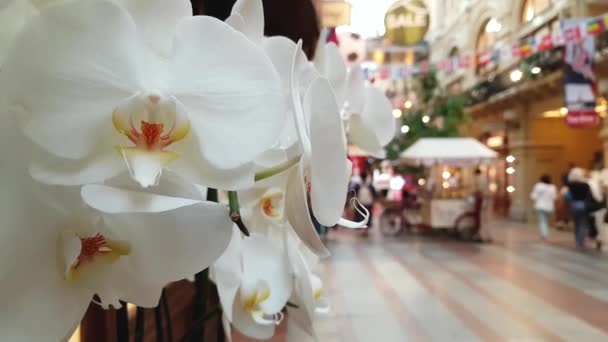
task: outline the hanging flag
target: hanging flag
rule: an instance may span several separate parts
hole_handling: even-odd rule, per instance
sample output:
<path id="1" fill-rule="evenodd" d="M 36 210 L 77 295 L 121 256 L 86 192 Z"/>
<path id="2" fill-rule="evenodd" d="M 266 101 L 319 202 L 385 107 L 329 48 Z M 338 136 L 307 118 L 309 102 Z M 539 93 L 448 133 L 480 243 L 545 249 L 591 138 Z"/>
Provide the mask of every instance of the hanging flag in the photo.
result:
<path id="1" fill-rule="evenodd" d="M 378 71 L 378 78 L 382 79 L 380 80 L 385 80 L 389 78 L 390 76 L 390 71 L 389 69 L 385 67 L 381 67 Z"/>
<path id="2" fill-rule="evenodd" d="M 565 43 L 568 43 L 577 41 L 582 39 L 582 33 L 581 35 L 580 25 L 574 25 L 576 26 L 567 27 L 567 28 L 563 30 L 563 35 Z"/>
<path id="3" fill-rule="evenodd" d="M 461 57 L 459 61 L 459 68 L 464 69 L 470 68 L 472 65 L 471 60 L 471 56 L 467 55 L 462 57 Z"/>
<path id="4" fill-rule="evenodd" d="M 588 35 L 583 39 L 571 40 L 566 43 L 564 58 L 564 90 L 565 104 L 568 111 L 566 118 L 567 125 L 574 127 L 597 126 L 600 121 L 598 114 L 595 109 L 596 105 L 595 82 L 595 77 L 593 69 L 595 50 L 595 41 L 594 36 Z M 565 28 L 564 33 L 574 27 L 579 29 L 581 21 L 574 19 L 563 20 L 562 24 Z"/>
<path id="5" fill-rule="evenodd" d="M 437 69 L 440 71 L 447 71 L 448 67 L 449 59 L 441 59 L 437 64 Z"/>
<path id="6" fill-rule="evenodd" d="M 524 42 L 520 45 L 519 53 L 520 51 L 519 57 L 522 58 L 529 57 L 532 53 L 533 52 L 532 45 L 529 40 Z"/>
<path id="7" fill-rule="evenodd" d="M 511 47 L 511 59 L 517 59 L 521 57 L 521 48 L 520 43 L 513 43 Z"/>
<path id="8" fill-rule="evenodd" d="M 329 29 L 326 39 L 326 42 L 332 42 L 339 46 L 339 40 L 335 28 L 330 28 L 332 29 Z"/>
<path id="9" fill-rule="evenodd" d="M 427 61 L 420 63 L 420 72 L 422 76 L 426 76 L 429 72 L 429 63 Z"/>
<path id="10" fill-rule="evenodd" d="M 400 75 L 400 69 L 402 69 L 398 66 L 394 66 L 390 68 L 391 78 L 393 80 L 397 80 L 401 78 Z"/>
<path id="11" fill-rule="evenodd" d="M 587 22 L 587 33 L 590 35 L 597 35 L 602 32 L 602 26 L 599 19 L 593 18 Z"/>
<path id="12" fill-rule="evenodd" d="M 547 34 L 543 36 L 542 36 L 537 46 L 537 51 L 542 52 L 540 51 L 545 51 L 549 50 L 553 48 L 553 38 L 552 34 Z"/>
<path id="13" fill-rule="evenodd" d="M 557 30 L 557 31 L 552 33 L 553 46 L 556 47 L 565 45 L 565 39 L 564 35 L 561 30 Z"/>
<path id="14" fill-rule="evenodd" d="M 491 62 L 491 52 L 489 49 L 478 54 L 477 57 L 478 61 L 477 64 L 481 66 L 484 66 Z"/>

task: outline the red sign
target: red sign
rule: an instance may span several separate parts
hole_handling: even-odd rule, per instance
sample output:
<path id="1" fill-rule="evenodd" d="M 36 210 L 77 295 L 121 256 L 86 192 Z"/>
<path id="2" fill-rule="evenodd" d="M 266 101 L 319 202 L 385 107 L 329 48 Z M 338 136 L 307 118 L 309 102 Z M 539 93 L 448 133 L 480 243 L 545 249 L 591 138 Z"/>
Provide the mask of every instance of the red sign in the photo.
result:
<path id="1" fill-rule="evenodd" d="M 600 121 L 600 118 L 597 112 L 593 111 L 569 111 L 566 117 L 566 124 L 571 127 L 593 127 L 599 125 Z"/>

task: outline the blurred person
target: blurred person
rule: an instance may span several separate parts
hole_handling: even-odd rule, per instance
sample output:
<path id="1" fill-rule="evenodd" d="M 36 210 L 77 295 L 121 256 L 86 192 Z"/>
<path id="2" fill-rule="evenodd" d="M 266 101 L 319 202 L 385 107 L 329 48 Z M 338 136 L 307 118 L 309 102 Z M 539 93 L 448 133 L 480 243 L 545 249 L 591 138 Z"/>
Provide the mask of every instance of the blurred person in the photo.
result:
<path id="1" fill-rule="evenodd" d="M 569 174 L 575 167 L 575 163 L 568 163 L 568 170 L 562 174 L 560 187 L 559 189 L 560 195 L 557 200 L 555 213 L 557 222 L 556 223 L 556 228 L 562 230 L 566 230 L 571 222 L 570 203 L 565 199 L 568 192 Z"/>
<path id="2" fill-rule="evenodd" d="M 606 234 L 604 226 L 604 219 L 606 212 L 606 208 L 605 195 L 602 178 L 602 171 L 596 170 L 591 172 L 588 180 L 588 184 L 591 192 L 591 196 L 587 202 L 587 209 L 589 214 L 590 226 L 589 237 L 595 241 L 596 245 L 596 249 L 601 250 L 603 245 L 604 238 Z"/>
<path id="3" fill-rule="evenodd" d="M 549 233 L 549 228 L 548 223 L 550 216 L 553 212 L 558 194 L 556 186 L 552 184 L 550 175 L 544 174 L 541 177 L 538 183 L 534 186 L 530 196 L 534 203 L 534 209 L 537 217 L 541 239 L 545 241 L 548 239 Z"/>
<path id="4" fill-rule="evenodd" d="M 575 227 L 574 231 L 576 247 L 580 249 L 584 248 L 586 239 L 588 235 L 591 223 L 590 220 L 587 202 L 592 196 L 590 187 L 585 177 L 585 172 L 583 169 L 574 167 L 568 177 L 568 192 L 566 195 L 570 204 L 571 212 Z"/>
<path id="5" fill-rule="evenodd" d="M 474 172 L 473 187 L 473 194 L 475 198 L 475 209 L 477 212 L 477 231 L 473 236 L 473 240 L 479 242 L 491 242 L 493 239 L 492 231 L 489 223 L 491 214 L 491 207 L 490 203 L 491 199 L 488 180 L 486 175 L 481 172 L 481 169 L 477 168 Z"/>

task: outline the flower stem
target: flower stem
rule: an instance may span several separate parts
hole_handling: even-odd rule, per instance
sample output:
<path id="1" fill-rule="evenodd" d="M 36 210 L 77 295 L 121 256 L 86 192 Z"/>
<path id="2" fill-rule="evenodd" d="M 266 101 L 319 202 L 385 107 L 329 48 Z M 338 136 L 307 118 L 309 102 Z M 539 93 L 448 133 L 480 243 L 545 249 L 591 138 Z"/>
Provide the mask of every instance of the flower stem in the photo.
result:
<path id="1" fill-rule="evenodd" d="M 249 231 L 243 222 L 240 213 L 240 208 L 238 200 L 238 196 L 236 191 L 229 191 L 228 194 L 229 204 L 230 216 L 231 220 L 235 223 L 241 232 L 246 236 L 250 235 Z"/>
<path id="2" fill-rule="evenodd" d="M 269 178 L 286 170 L 290 168 L 297 163 L 300 159 L 301 158 L 297 157 L 292 159 L 273 167 L 259 172 L 255 174 L 255 179 L 254 177 L 255 182 L 256 182 Z"/>

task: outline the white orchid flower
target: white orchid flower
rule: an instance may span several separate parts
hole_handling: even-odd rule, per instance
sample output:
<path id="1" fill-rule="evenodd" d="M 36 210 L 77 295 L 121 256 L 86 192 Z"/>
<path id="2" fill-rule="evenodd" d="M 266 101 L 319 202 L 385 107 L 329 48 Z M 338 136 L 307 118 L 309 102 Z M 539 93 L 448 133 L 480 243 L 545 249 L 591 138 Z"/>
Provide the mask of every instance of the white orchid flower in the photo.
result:
<path id="1" fill-rule="evenodd" d="M 299 54 L 294 54 L 292 61 L 292 101 L 294 108 L 295 120 L 303 155 L 298 166 L 292 169 L 288 178 L 286 206 L 286 214 L 290 223 L 302 241 L 317 254 L 324 256 L 329 254 L 314 229 L 309 206 L 309 197 L 313 215 L 321 225 L 332 226 L 337 223 L 350 228 L 361 228 L 366 226 L 366 221 L 355 223 L 341 218 L 346 199 L 351 166 L 346 156 L 346 147 L 344 139 L 344 130 L 339 108 L 330 83 L 327 79 L 319 77 L 311 83 L 305 95 L 301 96 L 298 75 L 295 71 L 298 64 L 307 63 Z"/>
<path id="2" fill-rule="evenodd" d="M 255 183 L 251 189 L 238 192 L 240 207 L 244 222 L 250 231 L 262 233 L 267 233 L 269 229 L 285 225 L 285 208 L 286 190 L 287 172 L 283 172 Z"/>
<path id="3" fill-rule="evenodd" d="M 252 160 L 275 143 L 283 126 L 285 109 L 280 79 L 264 52 L 231 27 L 213 18 L 201 16 L 193 17 L 189 0 L 123 0 L 121 4 L 108 0 L 66 2 L 46 8 L 29 23 L 7 57 L 0 78 L 0 90 L 6 95 L 12 108 L 19 111 L 27 136 L 56 158 L 38 158 L 31 169 L 32 175 L 44 183 L 70 185 L 91 183 L 108 179 L 128 169 L 133 179 L 143 187 L 156 185 L 164 168 L 169 168 L 195 183 L 229 190 L 247 187 L 253 183 Z"/>
<path id="4" fill-rule="evenodd" d="M 392 115 L 392 107 L 390 102 L 379 88 L 365 83 L 363 79 L 363 73 L 360 66 L 354 66 L 349 71 L 348 77 L 347 100 L 345 104 L 344 119 L 347 121 L 349 138 L 352 143 L 356 145 L 364 151 L 377 158 L 385 158 L 386 154 L 384 148 L 394 137 L 396 126 L 396 122 Z"/>
<path id="5" fill-rule="evenodd" d="M 227 206 L 193 199 L 181 199 L 144 193 L 134 194 L 139 203 L 167 202 L 175 204 L 175 210 L 143 213 L 138 206 L 125 202 L 107 205 L 120 207 L 121 213 L 102 213 L 82 205 L 78 192 L 71 188 L 45 190 L 41 192 L 30 192 L 28 186 L 29 178 L 20 183 L 15 176 L 6 185 L 16 181 L 18 192 L 1 194 L 2 203 L 11 203 L 8 210 L 2 210 L 3 225 L 0 231 L 0 248 L 2 255 L 0 266 L 0 302 L 6 309 L 0 315 L 0 341 L 59 341 L 68 338 L 82 318 L 94 295 L 98 296 L 96 302 L 105 308 L 121 306 L 119 300 L 145 307 L 157 306 L 163 288 L 168 282 L 180 280 L 205 268 L 220 256 L 230 241 L 232 223 L 229 219 Z M 101 186 L 87 191 L 107 192 L 106 199 L 123 198 L 112 195 L 118 190 Z"/>
<path id="6" fill-rule="evenodd" d="M 267 339 L 273 336 L 277 325 L 281 323 L 283 316 L 282 310 L 286 305 L 293 286 L 293 281 L 284 247 L 280 241 L 253 232 L 250 237 L 242 239 L 240 232 L 235 230 L 230 245 L 214 265 L 211 272 L 212 276 L 218 287 L 218 291 L 224 314 L 226 335 L 230 337 L 230 327 L 229 322 L 240 332 L 246 336 L 257 339 Z"/>

